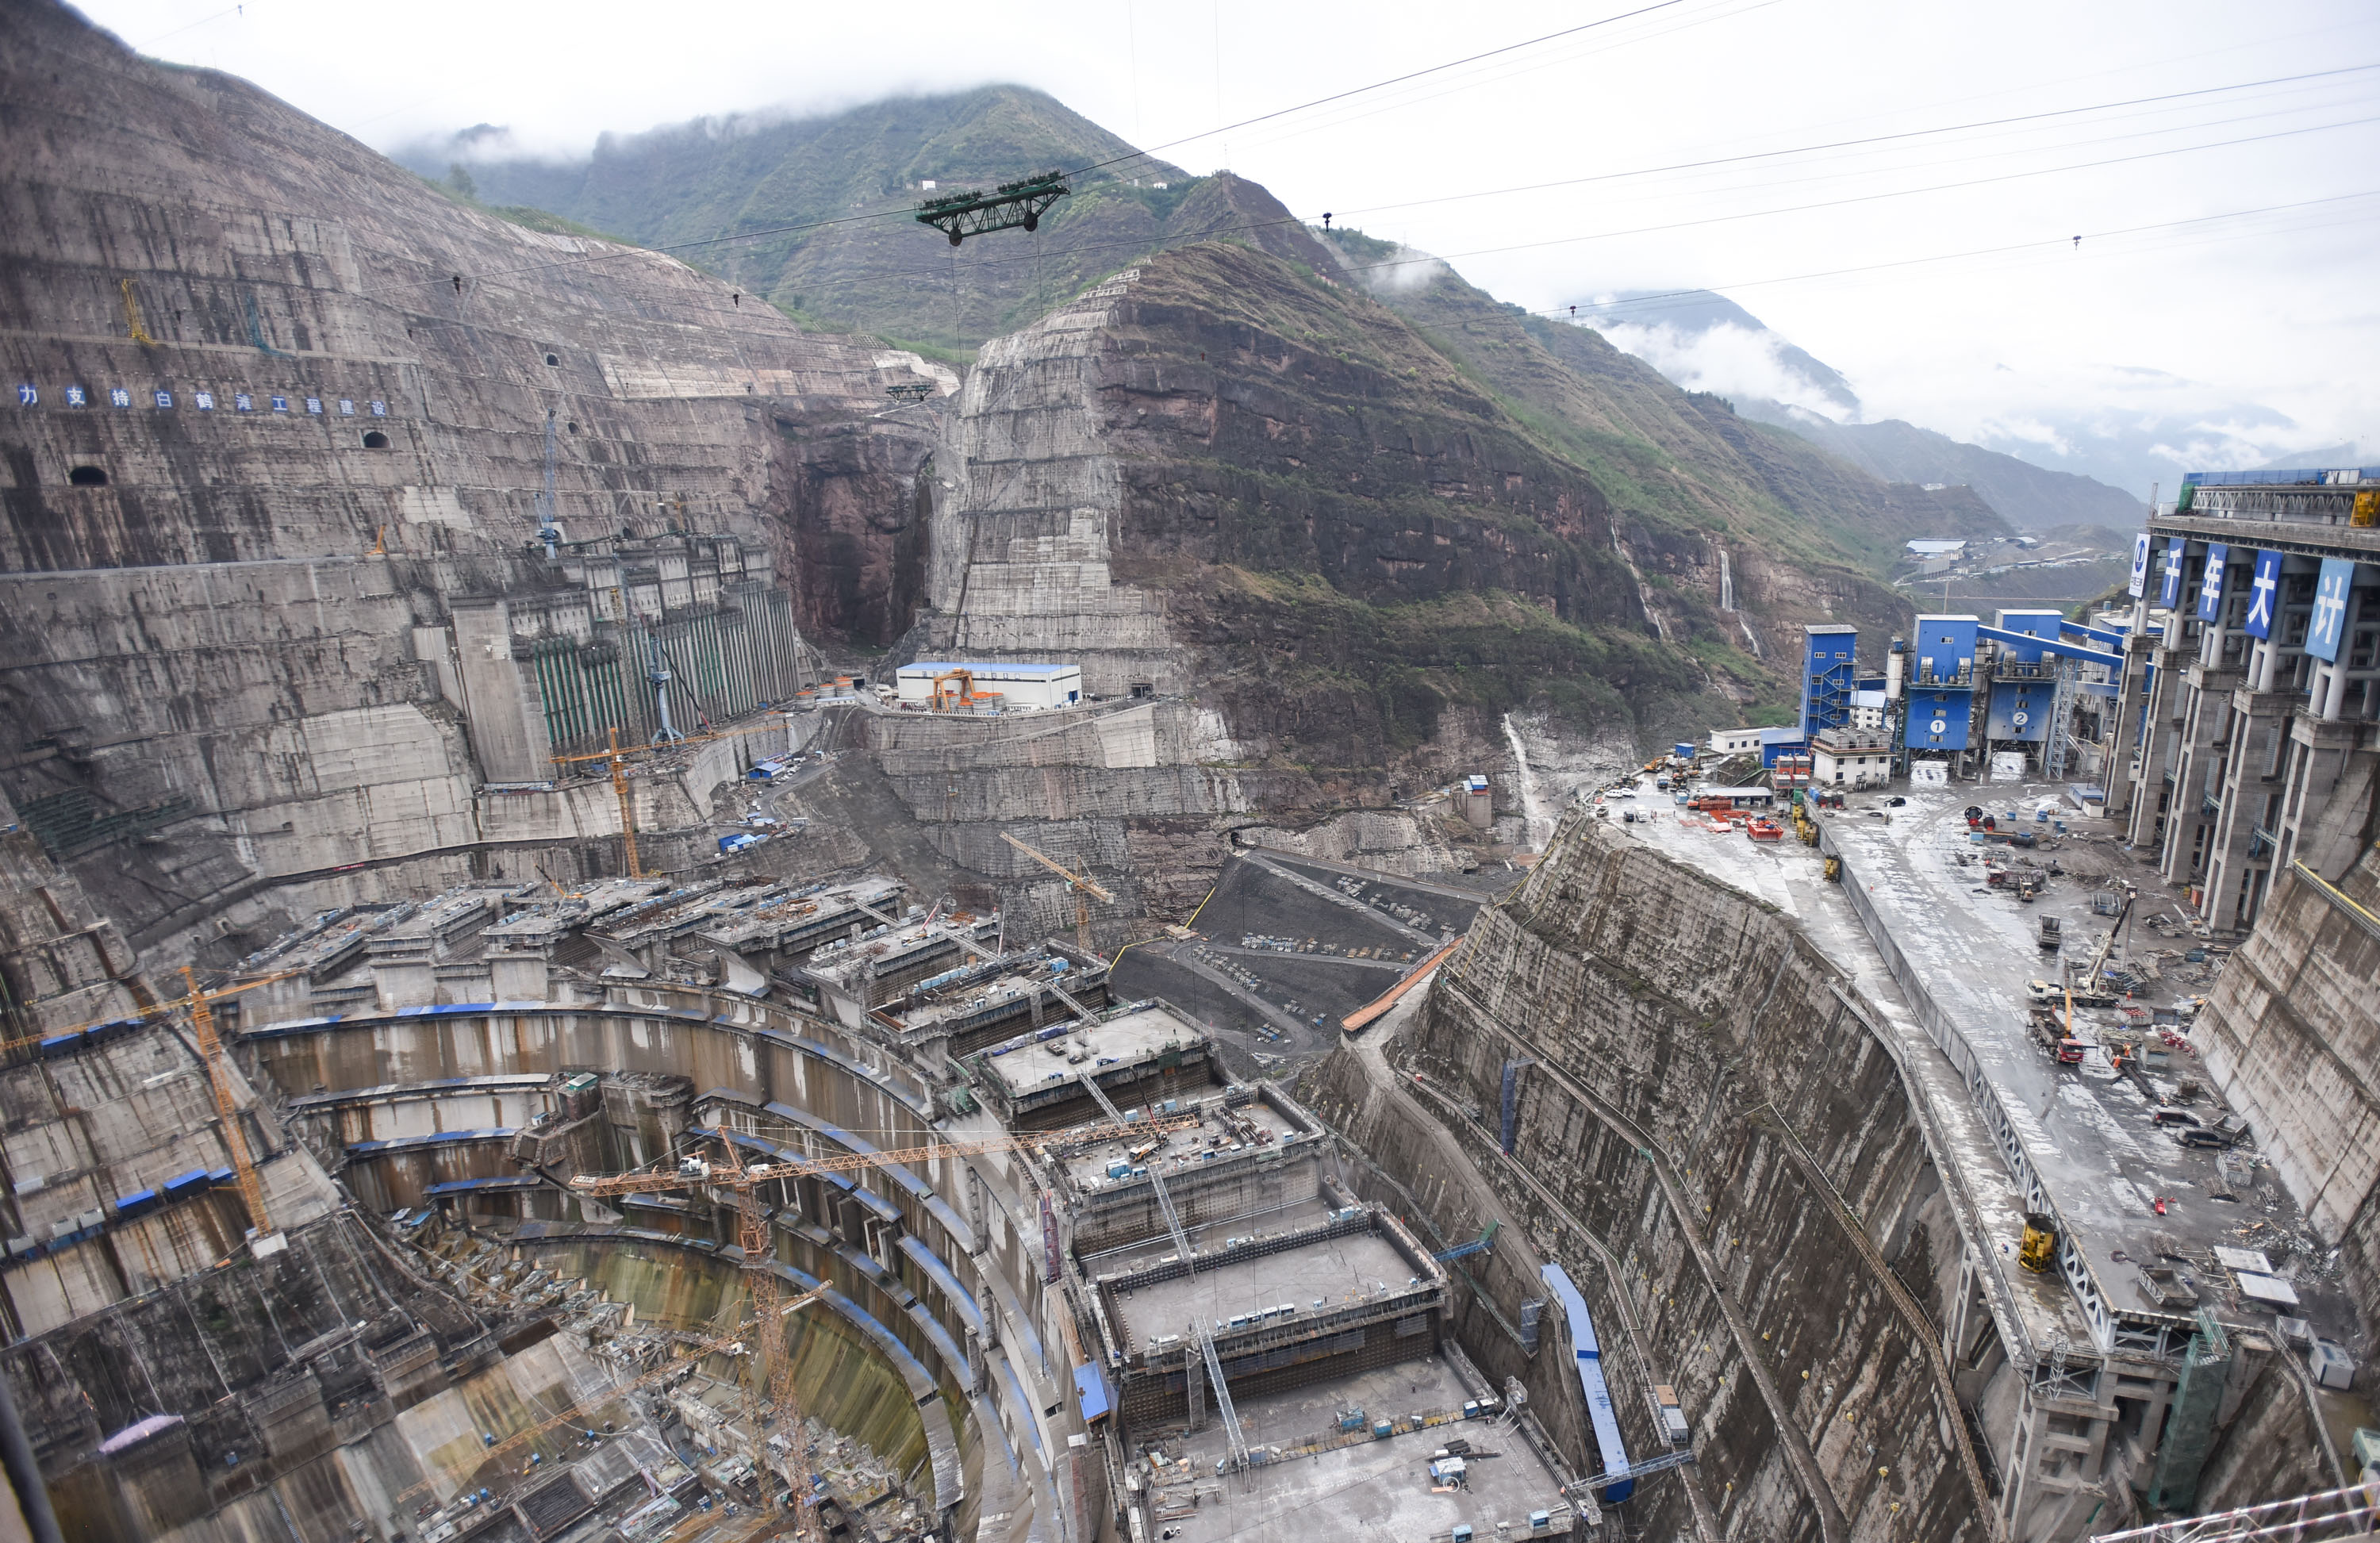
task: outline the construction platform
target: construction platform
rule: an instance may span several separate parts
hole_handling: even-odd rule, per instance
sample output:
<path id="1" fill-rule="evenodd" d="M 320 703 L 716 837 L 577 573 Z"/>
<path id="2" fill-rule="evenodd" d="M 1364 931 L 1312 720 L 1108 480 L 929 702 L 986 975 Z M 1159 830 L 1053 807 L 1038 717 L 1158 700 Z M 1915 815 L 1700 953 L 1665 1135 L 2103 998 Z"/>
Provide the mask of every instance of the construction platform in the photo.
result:
<path id="1" fill-rule="evenodd" d="M 1156 995 L 1174 1003 L 1215 1035 L 1227 1064 L 1236 1076 L 1284 1075 L 1335 1048 L 1341 1018 L 1378 997 L 1439 946 L 1439 939 L 1467 931 L 1476 912 L 1521 879 L 1519 870 L 1414 877 L 1355 864 L 1251 848 L 1234 856 L 1192 921 L 1196 937 L 1138 943 L 1116 960 L 1119 995 Z"/>
<path id="2" fill-rule="evenodd" d="M 1202 1263 L 1197 1273 L 1149 1280 L 1172 1256 L 1170 1252 L 1121 1278 L 1129 1284 L 1101 1282 L 1117 1306 L 1126 1342 L 1146 1344 L 1204 1321 L 1219 1335 L 1254 1321 L 1289 1321 L 1300 1313 L 1318 1313 L 1347 1305 L 1382 1301 L 1394 1293 L 1419 1289 L 1425 1280 L 1387 1234 L 1370 1230 L 1320 1238 L 1281 1254 L 1261 1254 L 1257 1249 L 1327 1228 L 1330 1215 L 1307 1216 L 1308 1226 L 1292 1233 L 1273 1231 L 1245 1234 L 1249 1242 L 1211 1255 L 1197 1242 Z"/>
<path id="3" fill-rule="evenodd" d="M 1143 1003 L 1094 1025 L 1058 1026 L 1011 1039 L 970 1057 L 978 1091 L 990 1100 L 1012 1128 L 1047 1130 L 1095 1120 L 1101 1112 L 1083 1083 L 1091 1078 L 1118 1105 L 1206 1094 L 1214 1086 L 1208 1037 L 1198 1027 L 1160 1003 Z"/>
<path id="4" fill-rule="evenodd" d="M 1481 1543 L 1572 1536 L 1575 1515 L 1560 1493 L 1560 1480 L 1509 1416 L 1463 1419 L 1463 1405 L 1494 1395 L 1442 1355 L 1431 1355 L 1320 1385 L 1292 1389 L 1241 1400 L 1236 1412 L 1250 1449 L 1281 1455 L 1242 1473 L 1216 1474 L 1227 1443 L 1219 1425 L 1155 1448 L 1168 1462 L 1151 1465 L 1145 1455 L 1134 1466 L 1151 1487 L 1153 1535 L 1188 1543 L 1302 1543 L 1314 1538 L 1384 1543 L 1451 1538 L 1465 1525 Z M 1434 1484 L 1430 1469 L 1436 1452 L 1467 1440 L 1461 1486 Z M 1382 1420 L 1393 1422 L 1391 1435 L 1373 1434 Z M 1359 1430 L 1340 1429 L 1352 1417 Z"/>
<path id="5" fill-rule="evenodd" d="M 946 1055 L 965 1056 L 1023 1032 L 1074 1018 L 1075 1011 L 1057 992 L 1095 1012 L 1109 1004 L 1108 968 L 1104 961 L 1054 942 L 986 960 L 976 959 L 924 979 L 875 1009 L 876 1021 L 921 1049 L 939 1039 Z"/>

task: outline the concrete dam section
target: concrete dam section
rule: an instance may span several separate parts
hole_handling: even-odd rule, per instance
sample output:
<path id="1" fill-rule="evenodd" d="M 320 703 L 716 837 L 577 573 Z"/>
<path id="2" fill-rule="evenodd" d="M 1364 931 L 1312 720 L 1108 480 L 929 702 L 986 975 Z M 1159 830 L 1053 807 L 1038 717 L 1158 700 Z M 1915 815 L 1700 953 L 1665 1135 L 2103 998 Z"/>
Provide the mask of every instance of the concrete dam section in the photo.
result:
<path id="1" fill-rule="evenodd" d="M 1583 329 L 1540 334 L 1450 273 L 1378 287 L 1354 245 L 1226 172 L 1160 188 L 1080 178 L 1113 254 L 965 355 L 832 330 L 714 272 L 417 176 L 240 79 L 149 61 L 48 0 L 0 0 L 0 93 L 25 124 L 0 170 L 0 346 L 18 385 L 0 421 L 0 1536 L 53 1543 L 2065 1543 L 2117 1536 L 2241 1537 L 2368 1532 L 2380 1444 L 2367 1367 L 2380 1299 L 2380 936 L 2368 479 L 2199 484 L 2129 609 L 1913 618 L 1863 553 L 1995 516 L 1969 492 L 1888 485 L 1674 388 Z M 832 249 L 880 305 L 905 303 L 853 224 Z M 1795 723 L 1731 726 L 1801 677 Z M 2256 632 L 2244 610 L 2265 568 L 2281 620 Z"/>

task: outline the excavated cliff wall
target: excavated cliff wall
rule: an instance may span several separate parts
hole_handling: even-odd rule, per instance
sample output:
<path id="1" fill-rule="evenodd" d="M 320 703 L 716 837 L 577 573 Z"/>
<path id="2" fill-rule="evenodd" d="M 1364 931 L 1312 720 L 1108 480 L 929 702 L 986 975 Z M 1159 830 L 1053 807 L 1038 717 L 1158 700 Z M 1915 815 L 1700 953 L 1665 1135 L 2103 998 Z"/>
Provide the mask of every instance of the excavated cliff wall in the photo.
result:
<path id="1" fill-rule="evenodd" d="M 1693 665 L 1642 645 L 1646 623 L 1613 553 L 1609 507 L 1588 477 L 1546 450 L 1382 306 L 1322 276 L 1330 254 L 1293 225 L 1252 246 L 1213 242 L 1149 259 L 1084 292 L 1027 329 L 985 345 L 937 454 L 925 586 L 933 608 L 903 648 L 904 657 L 1079 662 L 1094 697 L 1155 696 L 1144 747 L 1115 731 L 985 730 L 972 766 L 918 760 L 905 725 L 880 729 L 879 748 L 905 802 L 952 859 L 1002 882 L 1029 877 L 996 842 L 998 820 L 1037 820 L 1044 850 L 1149 884 L 1157 910 L 1193 901 L 1227 851 L 1218 831 L 1257 816 L 1320 846 L 1396 862 L 1442 851 L 1443 841 L 1392 805 L 1466 772 L 1513 765 L 1497 716 L 1536 694 L 1557 693 L 1574 735 L 1611 741 L 1613 766 L 1632 759 L 1643 707 L 1700 691 Z M 1270 204 L 1261 190 L 1233 184 L 1242 202 Z M 1031 743 L 1024 765 L 1002 745 Z M 1311 834 L 1352 819 L 1365 829 Z"/>
<path id="2" fill-rule="evenodd" d="M 157 938 L 248 897 L 304 908 L 319 874 L 359 862 L 395 864 L 434 886 L 507 845 L 476 794 L 482 784 L 550 777 L 549 750 L 601 731 L 594 709 L 638 731 L 638 627 L 653 624 L 689 686 L 720 690 L 724 708 L 790 690 L 790 626 L 880 643 L 904 628 L 919 593 L 932 408 L 885 409 L 887 383 L 957 383 L 948 371 L 864 339 L 803 334 L 779 312 L 662 255 L 520 227 L 450 200 L 409 173 L 236 79 L 149 63 L 46 0 L 11 0 L 0 13 L 0 87 L 17 129 L 0 183 L 0 351 L 11 385 L 0 429 L 0 711 L 19 726 L 0 773 L 19 808 L 128 934 Z M 548 700 L 603 680 L 622 701 Z M 555 555 L 537 542 L 542 507 L 558 529 Z"/>
<path id="3" fill-rule="evenodd" d="M 2203 1010 L 2194 1037 L 2215 1082 L 2245 1117 L 2282 1179 L 2325 1242 L 2335 1247 L 2364 1322 L 2380 1321 L 2380 1081 L 2374 1076 L 2380 1057 L 2380 848 L 2370 848 L 2335 887 L 2300 870 L 2276 876 L 2275 891 L 2246 943 L 2235 953 Z"/>
<path id="4" fill-rule="evenodd" d="M 1699 1465 L 1679 1483 L 1647 1481 L 1635 1525 L 1656 1537 L 1691 1536 L 1697 1510 L 1724 1536 L 1987 1537 L 1990 1505 L 1937 1343 L 1961 1289 L 1961 1241 L 1912 1091 L 1847 979 L 1781 914 L 1576 817 L 1510 902 L 1485 912 L 1421 1007 L 1381 1050 L 1343 1049 L 1320 1075 L 1322 1103 L 1452 1238 L 1502 1215 L 1518 1223 L 1536 1258 L 1558 1260 L 1583 1287 L 1603 1336 L 1605 1371 L 1631 1454 L 1664 1452 L 1647 1386 L 1674 1385 L 1694 1425 Z M 1579 1430 L 1576 1385 L 1558 1358 L 1521 1356 L 1510 1331 L 1538 1286 L 1531 1261 L 1487 1273 L 1468 1345 L 1524 1378 L 1538 1409 L 1573 1407 L 1564 1428 Z M 1509 1156 L 1503 1144 L 1507 1077 L 1513 1079 Z"/>

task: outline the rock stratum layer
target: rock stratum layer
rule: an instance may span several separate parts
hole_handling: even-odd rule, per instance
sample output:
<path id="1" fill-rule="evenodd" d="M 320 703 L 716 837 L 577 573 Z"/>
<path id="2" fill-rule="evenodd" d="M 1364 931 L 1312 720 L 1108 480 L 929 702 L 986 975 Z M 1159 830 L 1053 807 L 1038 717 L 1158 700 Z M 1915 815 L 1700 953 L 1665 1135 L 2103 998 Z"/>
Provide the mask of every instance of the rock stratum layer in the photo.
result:
<path id="1" fill-rule="evenodd" d="M 917 476 L 931 437 L 880 414 L 887 383 L 935 379 L 919 360 L 862 340 L 813 334 L 667 257 L 516 226 L 459 207 L 371 152 L 235 79 L 145 63 L 54 5 L 10 4 L 0 56 L 11 152 L 0 187 L 0 344 L 16 393 L 0 441 L 0 711 L 15 725 L 0 780 L 128 932 L 155 940 L 263 887 L 294 910 L 342 897 L 326 874 L 358 863 L 397 867 L 427 889 L 521 851 L 480 790 L 552 775 L 542 754 L 571 731 L 540 696 L 529 656 L 592 641 L 636 613 L 775 630 L 773 663 L 726 693 L 748 705 L 791 688 L 783 657 L 791 628 L 884 642 L 907 625 L 903 554 L 921 536 Z M 533 541 L 551 454 L 552 516 L 580 569 L 539 561 Z M 565 809 L 546 817 L 545 846 L 602 831 Z"/>

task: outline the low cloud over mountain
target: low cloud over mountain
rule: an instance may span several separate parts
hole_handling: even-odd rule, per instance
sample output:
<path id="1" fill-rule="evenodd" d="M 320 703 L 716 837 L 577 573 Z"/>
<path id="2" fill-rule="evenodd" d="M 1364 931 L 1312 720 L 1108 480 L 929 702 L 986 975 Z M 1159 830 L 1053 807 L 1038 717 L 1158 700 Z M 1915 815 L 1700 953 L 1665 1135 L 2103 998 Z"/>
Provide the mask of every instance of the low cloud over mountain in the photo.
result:
<path id="1" fill-rule="evenodd" d="M 2027 410 L 2008 411 L 2008 365 L 1981 366 L 1971 411 L 1956 409 L 1961 366 L 1949 364 L 1927 386 L 1937 400 L 1949 382 L 1952 436 L 1894 419 L 1876 419 L 1846 377 L 1722 296 L 1698 291 L 1675 294 L 1633 292 L 1601 296 L 1578 307 L 1578 317 L 1682 386 L 1727 396 L 1743 414 L 1784 426 L 1884 477 L 1970 483 L 2020 525 L 2127 521 L 2158 485 L 2169 498 L 2183 471 L 2336 461 L 2351 446 L 2306 447 L 2308 433 L 2285 414 L 2255 403 L 2225 402 L 2216 388 L 2164 371 L 2131 366 L 2104 366 L 2073 378 L 2043 382 Z"/>

